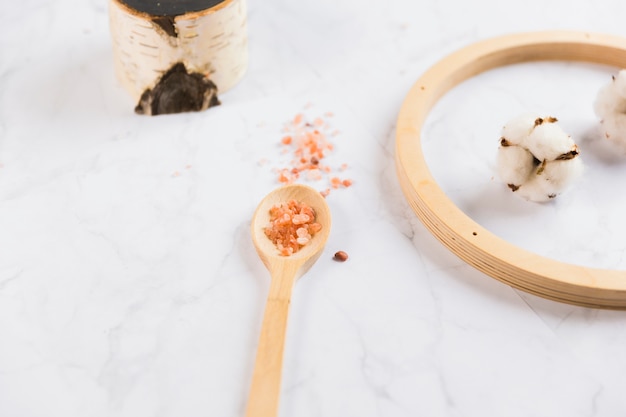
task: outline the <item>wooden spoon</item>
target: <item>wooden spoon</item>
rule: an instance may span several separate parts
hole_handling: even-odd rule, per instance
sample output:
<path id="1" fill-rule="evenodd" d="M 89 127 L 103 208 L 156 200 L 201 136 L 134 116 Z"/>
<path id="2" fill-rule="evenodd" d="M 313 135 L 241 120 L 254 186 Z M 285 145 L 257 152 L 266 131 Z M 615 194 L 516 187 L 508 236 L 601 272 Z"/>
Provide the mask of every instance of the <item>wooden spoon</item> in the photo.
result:
<path id="1" fill-rule="evenodd" d="M 331 226 L 331 214 L 324 198 L 319 191 L 304 185 L 288 185 L 279 188 L 267 195 L 258 205 L 251 222 L 252 240 L 261 259 L 271 274 L 271 282 L 263 320 L 247 410 L 246 417 L 277 417 L 278 411 L 282 366 L 282 361 L 290 300 L 293 286 L 296 280 L 306 272 L 320 256 L 328 238 Z M 277 203 L 286 202 L 292 199 L 310 206 L 316 213 L 316 222 L 321 223 L 322 229 L 314 235 L 310 241 L 297 252 L 289 256 L 281 256 L 276 246 L 264 233 L 264 229 L 270 222 L 270 208 Z"/>

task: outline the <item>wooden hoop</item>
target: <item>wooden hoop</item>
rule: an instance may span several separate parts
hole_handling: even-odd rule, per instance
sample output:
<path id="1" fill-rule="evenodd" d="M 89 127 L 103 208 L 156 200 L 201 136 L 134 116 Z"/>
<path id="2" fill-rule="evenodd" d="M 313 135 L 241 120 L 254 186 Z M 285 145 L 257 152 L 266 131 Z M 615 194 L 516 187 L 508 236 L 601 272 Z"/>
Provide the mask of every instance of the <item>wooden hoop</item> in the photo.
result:
<path id="1" fill-rule="evenodd" d="M 565 31 L 549 31 L 508 35 L 476 43 L 452 53 L 427 70 L 413 85 L 405 98 L 398 116 L 396 138 L 396 170 L 402 190 L 413 210 L 431 233 L 449 249 L 466 262 L 480 271 L 513 287 L 555 301 L 595 308 L 626 309 L 626 271 L 598 269 L 564 263 L 535 254 L 517 247 L 489 232 L 463 213 L 441 190 L 428 169 L 421 146 L 421 129 L 431 109 L 444 94 L 459 83 L 482 72 L 502 66 L 524 62 L 554 60 L 588 62 L 626 68 L 626 39 L 612 35 Z"/>

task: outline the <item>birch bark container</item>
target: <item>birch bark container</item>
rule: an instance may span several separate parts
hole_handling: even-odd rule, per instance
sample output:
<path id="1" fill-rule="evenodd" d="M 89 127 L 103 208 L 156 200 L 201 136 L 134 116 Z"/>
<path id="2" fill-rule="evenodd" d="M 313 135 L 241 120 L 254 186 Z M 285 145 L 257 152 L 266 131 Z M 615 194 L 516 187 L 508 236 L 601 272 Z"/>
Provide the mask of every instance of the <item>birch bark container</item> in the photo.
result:
<path id="1" fill-rule="evenodd" d="M 218 95 L 228 90 L 238 83 L 245 73 L 248 64 L 246 6 L 245 0 L 110 0 L 109 15 L 115 73 L 122 85 L 131 95 L 137 104 L 135 110 L 139 114 L 152 115 L 204 110 L 220 103 Z"/>

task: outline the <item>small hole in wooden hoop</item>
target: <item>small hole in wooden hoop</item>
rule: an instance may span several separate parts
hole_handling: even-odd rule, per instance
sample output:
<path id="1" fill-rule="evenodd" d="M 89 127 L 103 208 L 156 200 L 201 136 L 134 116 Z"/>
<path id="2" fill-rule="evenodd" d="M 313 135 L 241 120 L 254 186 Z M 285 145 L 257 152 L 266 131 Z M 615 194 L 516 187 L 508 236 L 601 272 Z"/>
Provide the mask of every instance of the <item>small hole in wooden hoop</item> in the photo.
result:
<path id="1" fill-rule="evenodd" d="M 416 214 L 433 235 L 454 253 L 469 264 L 486 274 L 518 289 L 552 300 L 595 308 L 626 309 L 626 271 L 590 268 L 561 262 L 535 254 L 517 247 L 489 232 L 463 213 L 442 191 L 428 169 L 421 146 L 421 129 L 431 109 L 444 94 L 458 84 L 475 75 L 501 66 L 525 62 L 553 60 L 588 62 L 626 68 L 626 39 L 612 35 L 570 31 L 548 31 L 507 35 L 472 44 L 444 58 L 429 69 L 413 84 L 404 101 L 398 117 L 396 137 L 396 167 L 399 181 L 404 194 Z M 480 235 L 480 239 L 470 238 Z"/>

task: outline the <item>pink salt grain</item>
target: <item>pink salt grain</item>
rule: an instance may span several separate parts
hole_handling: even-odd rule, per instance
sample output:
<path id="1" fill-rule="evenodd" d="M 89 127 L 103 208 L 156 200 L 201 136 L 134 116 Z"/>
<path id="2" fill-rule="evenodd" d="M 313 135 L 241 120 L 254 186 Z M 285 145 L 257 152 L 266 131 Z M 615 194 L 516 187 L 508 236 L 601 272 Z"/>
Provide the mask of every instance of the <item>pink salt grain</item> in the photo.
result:
<path id="1" fill-rule="evenodd" d="M 308 244 L 314 235 L 321 230 L 322 226 L 315 221 L 316 218 L 314 209 L 310 207 L 306 204 L 295 200 L 289 200 L 289 201 L 276 204 L 270 208 L 270 223 L 264 230 L 265 234 L 276 246 L 279 252 L 283 256 L 289 256 L 299 251 L 304 245 Z"/>
<path id="2" fill-rule="evenodd" d="M 329 187 L 320 192 L 326 197 L 332 190 L 352 186 L 352 181 L 338 178 L 331 175 L 335 170 L 326 161 L 327 157 L 334 149 L 334 144 L 329 141 L 329 136 L 335 136 L 340 133 L 338 129 L 333 129 L 326 119 L 335 116 L 329 111 L 320 116 L 309 119 L 302 113 L 298 113 L 290 120 L 285 123 L 282 130 L 283 134 L 280 140 L 282 146 L 281 154 L 291 153 L 293 157 L 289 164 L 289 168 L 285 168 L 274 170 L 278 175 L 278 182 L 284 184 L 291 184 L 299 180 L 310 181 L 319 181 L 328 177 Z M 343 163 L 337 170 L 344 172 L 347 168 L 347 164 Z"/>

